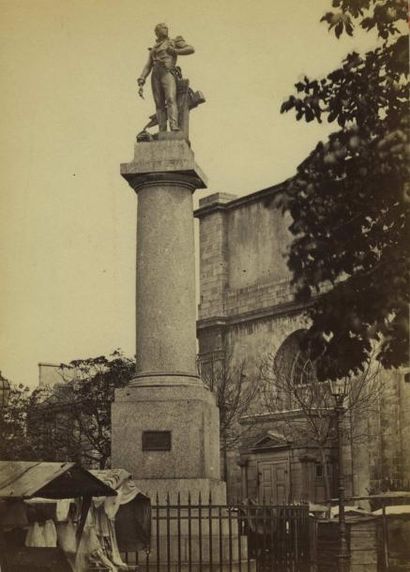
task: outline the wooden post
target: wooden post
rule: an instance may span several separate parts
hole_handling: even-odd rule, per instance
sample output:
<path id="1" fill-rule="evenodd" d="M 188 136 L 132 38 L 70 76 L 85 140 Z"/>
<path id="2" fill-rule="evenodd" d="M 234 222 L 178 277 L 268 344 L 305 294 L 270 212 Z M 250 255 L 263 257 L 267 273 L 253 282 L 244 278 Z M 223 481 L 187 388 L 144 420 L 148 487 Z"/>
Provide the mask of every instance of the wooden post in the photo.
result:
<path id="1" fill-rule="evenodd" d="M 383 529 L 383 547 L 384 565 L 384 569 L 388 571 L 389 563 L 389 552 L 388 531 L 388 527 L 386 515 L 386 506 L 384 501 L 381 502 L 383 502 L 382 507 Z"/>

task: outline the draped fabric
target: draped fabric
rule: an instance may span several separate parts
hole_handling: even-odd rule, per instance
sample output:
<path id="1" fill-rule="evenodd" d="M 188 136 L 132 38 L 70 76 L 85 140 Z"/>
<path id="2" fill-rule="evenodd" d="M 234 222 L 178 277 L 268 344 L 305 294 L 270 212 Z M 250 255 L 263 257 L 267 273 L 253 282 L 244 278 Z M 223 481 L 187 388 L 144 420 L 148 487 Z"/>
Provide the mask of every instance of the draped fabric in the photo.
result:
<path id="1" fill-rule="evenodd" d="M 127 566 L 121 559 L 120 551 L 131 550 L 139 550 L 149 545 L 151 520 L 150 502 L 148 498 L 140 493 L 129 473 L 120 469 L 99 471 L 91 471 L 95 476 L 117 491 L 117 497 L 99 497 L 94 499 L 88 515 L 76 560 L 76 571 L 85 572 L 89 563 L 103 565 L 113 572 Z"/>
<path id="2" fill-rule="evenodd" d="M 52 519 L 45 521 L 45 523 L 34 522 L 28 529 L 25 541 L 25 546 L 30 547 L 42 547 L 53 548 L 57 546 L 57 531 L 54 523 Z"/>
<path id="3" fill-rule="evenodd" d="M 132 502 L 122 505 L 116 516 L 115 523 L 116 534 L 120 551 L 124 552 L 129 551 L 137 551 L 149 547 L 151 536 L 151 508 L 149 500 L 145 498 L 138 498 L 138 502 Z"/>

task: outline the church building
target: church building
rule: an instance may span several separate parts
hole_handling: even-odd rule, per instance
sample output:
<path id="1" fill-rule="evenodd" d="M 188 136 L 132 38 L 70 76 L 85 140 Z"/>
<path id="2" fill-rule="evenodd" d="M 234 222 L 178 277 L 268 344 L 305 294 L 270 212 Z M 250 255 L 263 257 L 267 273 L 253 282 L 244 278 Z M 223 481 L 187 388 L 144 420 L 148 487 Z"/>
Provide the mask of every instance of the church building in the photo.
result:
<path id="1" fill-rule="evenodd" d="M 226 193 L 216 193 L 201 199 L 195 215 L 200 221 L 200 298 L 197 328 L 199 347 L 199 363 L 203 373 L 228 360 L 230 368 L 242 362 L 247 384 L 261 383 L 261 369 L 269 360 L 283 364 L 282 373 L 285 378 L 298 372 L 302 386 L 308 387 L 312 373 L 304 372 L 303 350 L 299 345 L 300 336 L 308 325 L 303 304 L 296 301 L 287 262 L 287 253 L 292 237 L 288 229 L 291 219 L 274 206 L 274 197 L 284 186 L 277 185 L 246 196 L 237 197 Z M 320 450 L 307 431 L 300 430 L 301 416 L 297 404 L 288 403 L 281 407 L 269 406 L 269 385 L 266 381 L 255 408 L 242 417 L 238 426 L 239 443 L 228 451 L 226 473 L 230 498 L 246 497 L 278 503 L 303 500 L 319 503 L 337 495 L 337 454 L 335 434 L 330 432 Z M 378 376 L 382 388 L 377 396 L 374 391 L 371 405 L 365 415 L 345 415 L 344 423 L 346 428 L 343 445 L 346 492 L 348 496 L 366 495 L 388 488 L 401 489 L 410 476 L 410 396 L 409 369 L 394 371 L 382 371 Z M 299 423 L 299 434 L 288 430 Z"/>

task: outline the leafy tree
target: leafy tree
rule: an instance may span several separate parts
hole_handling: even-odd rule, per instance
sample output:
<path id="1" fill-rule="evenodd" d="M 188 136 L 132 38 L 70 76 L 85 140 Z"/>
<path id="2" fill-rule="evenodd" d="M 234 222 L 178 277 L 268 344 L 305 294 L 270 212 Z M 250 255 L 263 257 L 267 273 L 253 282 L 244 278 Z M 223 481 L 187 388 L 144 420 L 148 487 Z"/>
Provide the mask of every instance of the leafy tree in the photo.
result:
<path id="1" fill-rule="evenodd" d="M 408 40 L 405 24 L 407 17 L 407 3 L 403 0 L 332 0 L 333 11 L 326 12 L 322 19 L 338 38 L 344 33 L 352 36 L 356 25 L 367 31 L 375 29 L 379 37 L 378 47 L 364 54 L 349 53 L 338 68 L 319 80 L 306 77 L 295 85 L 297 93 L 283 103 L 281 112 L 296 111 L 296 119 L 321 122 L 325 118 L 339 127 L 325 143 L 320 142 L 298 169 L 297 175 L 275 199 L 276 205 L 290 213 L 293 219 L 290 229 L 293 236 L 288 264 L 292 272 L 297 298 L 306 303 L 311 323 L 309 341 L 315 357 L 321 356 L 317 372 L 319 379 L 342 377 L 364 369 L 376 341 L 379 348 L 377 358 L 385 368 L 398 367 L 408 361 L 408 346 L 409 260 L 408 256 L 410 195 L 408 88 Z"/>
<path id="2" fill-rule="evenodd" d="M 30 425 L 33 435 L 36 434 L 36 456 L 44 459 L 57 460 L 69 459 L 81 462 L 86 466 L 104 468 L 109 464 L 111 440 L 111 406 L 116 388 L 124 387 L 135 373 L 135 361 L 124 356 L 117 351 L 108 357 L 102 356 L 80 360 L 74 360 L 67 364 L 61 364 L 60 368 L 62 383 L 50 388 L 41 388 L 33 394 L 31 405 Z"/>
<path id="3" fill-rule="evenodd" d="M 16 384 L 10 383 L 10 391 L 8 404 L 0 412 L 0 459 L 5 460 L 31 460 L 33 457 L 33 450 L 27 432 L 26 420 L 30 401 L 30 389 L 21 384 Z"/>

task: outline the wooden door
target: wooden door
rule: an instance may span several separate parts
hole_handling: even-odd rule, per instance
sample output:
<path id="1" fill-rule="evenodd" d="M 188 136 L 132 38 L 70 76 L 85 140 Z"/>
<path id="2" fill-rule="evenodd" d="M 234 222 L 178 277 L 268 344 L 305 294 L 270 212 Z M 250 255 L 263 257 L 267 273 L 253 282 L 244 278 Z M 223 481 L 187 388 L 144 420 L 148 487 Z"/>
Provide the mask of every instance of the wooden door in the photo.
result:
<path id="1" fill-rule="evenodd" d="M 276 505 L 286 503 L 288 500 L 288 495 L 289 485 L 288 480 L 289 476 L 288 467 L 288 461 L 266 461 L 258 463 L 259 483 L 259 499 L 260 503 L 264 500 L 268 503 Z"/>

